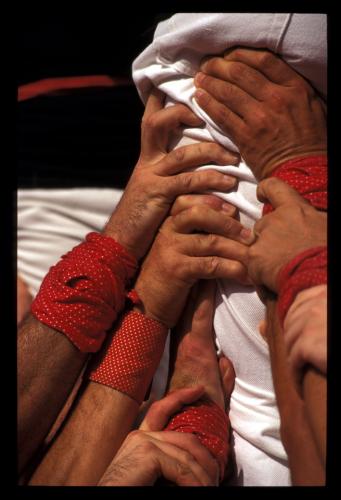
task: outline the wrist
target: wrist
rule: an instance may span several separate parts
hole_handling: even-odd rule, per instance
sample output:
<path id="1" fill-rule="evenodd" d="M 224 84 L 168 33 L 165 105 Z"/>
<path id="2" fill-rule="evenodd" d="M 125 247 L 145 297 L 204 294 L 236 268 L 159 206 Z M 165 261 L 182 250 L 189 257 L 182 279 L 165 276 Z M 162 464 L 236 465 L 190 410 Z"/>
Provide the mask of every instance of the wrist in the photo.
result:
<path id="1" fill-rule="evenodd" d="M 278 158 L 267 163 L 261 171 L 260 179 L 258 180 L 263 180 L 269 177 L 274 174 L 276 170 L 285 165 L 289 162 L 299 162 L 306 159 L 313 158 L 327 157 L 327 148 L 322 148 L 321 148 L 308 152 L 295 152 L 291 154 L 284 155 Z"/>

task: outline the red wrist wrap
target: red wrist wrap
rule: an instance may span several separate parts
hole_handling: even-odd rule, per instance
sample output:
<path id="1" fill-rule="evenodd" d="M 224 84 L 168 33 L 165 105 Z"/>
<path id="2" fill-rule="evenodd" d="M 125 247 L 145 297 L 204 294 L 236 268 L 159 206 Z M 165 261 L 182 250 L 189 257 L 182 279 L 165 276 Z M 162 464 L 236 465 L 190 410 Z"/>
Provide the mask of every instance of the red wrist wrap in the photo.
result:
<path id="1" fill-rule="evenodd" d="M 56 265 L 51 267 L 42 283 L 39 291 L 31 306 L 31 311 L 37 319 L 48 326 L 65 334 L 74 345 L 82 352 L 95 352 L 99 350 L 103 342 L 107 330 L 111 327 L 113 322 L 124 305 L 125 299 L 125 287 L 129 279 L 134 275 L 137 268 L 137 261 L 119 244 L 111 238 L 94 232 L 88 234 L 85 241 L 68 252 Z"/>
<path id="2" fill-rule="evenodd" d="M 138 312 L 130 311 L 124 314 L 113 332 L 107 348 L 97 356 L 91 368 L 89 379 L 112 388 L 129 396 L 140 404 L 143 400 L 162 357 L 168 330 L 164 325 Z"/>
<path id="3" fill-rule="evenodd" d="M 195 434 L 203 445 L 210 451 L 214 458 L 218 461 L 220 470 L 220 480 L 223 480 L 227 459 L 228 451 L 229 419 L 225 411 L 216 404 L 212 402 L 203 402 L 199 401 L 198 403 L 186 406 L 183 410 L 172 417 L 164 430 Z"/>
<path id="4" fill-rule="evenodd" d="M 286 315 L 297 294 L 303 290 L 318 285 L 327 283 L 327 248 L 320 246 L 305 251 L 298 255 L 280 270 L 278 277 L 278 311 L 280 322 L 282 326 Z"/>
<path id="5" fill-rule="evenodd" d="M 317 209 L 327 210 L 327 155 L 314 156 L 303 158 L 298 158 L 284 162 L 271 172 L 270 176 L 279 178 L 286 182 L 294 188 Z M 263 215 L 272 211 L 272 206 L 267 202 L 263 208 Z"/>

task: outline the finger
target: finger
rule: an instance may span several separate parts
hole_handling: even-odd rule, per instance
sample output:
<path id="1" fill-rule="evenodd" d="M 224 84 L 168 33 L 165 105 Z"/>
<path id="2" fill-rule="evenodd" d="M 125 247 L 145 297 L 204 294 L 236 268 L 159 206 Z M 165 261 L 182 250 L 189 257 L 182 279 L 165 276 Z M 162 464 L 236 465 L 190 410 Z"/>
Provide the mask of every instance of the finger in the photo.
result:
<path id="1" fill-rule="evenodd" d="M 190 453 L 172 444 L 158 440 L 154 440 L 155 444 L 159 449 L 159 451 L 156 455 L 160 465 L 162 476 L 171 481 L 179 486 L 211 486 L 216 485 L 216 480 L 210 477 L 206 471 L 195 459 Z"/>
<path id="2" fill-rule="evenodd" d="M 203 386 L 196 386 L 194 387 L 179 389 L 169 394 L 162 399 L 152 404 L 140 426 L 140 430 L 147 431 L 158 431 L 163 429 L 172 415 L 181 409 L 184 405 L 189 404 L 199 399 L 204 394 L 205 390 Z"/>
<path id="3" fill-rule="evenodd" d="M 318 298 L 323 300 L 323 298 L 327 299 L 327 285 L 317 285 L 299 292 L 296 296 L 294 301 L 290 307 L 287 314 L 286 318 L 290 318 L 292 315 L 300 306 L 308 301 L 309 303 L 313 299 Z M 285 321 L 284 326 L 285 328 Z"/>
<path id="4" fill-rule="evenodd" d="M 263 202 L 267 201 L 275 208 L 285 204 L 294 203 L 307 204 L 308 202 L 294 189 L 285 182 L 275 177 L 271 177 L 260 182 L 257 188 L 257 196 L 259 200 Z"/>
<path id="5" fill-rule="evenodd" d="M 147 158 L 151 157 L 160 152 L 166 155 L 168 148 L 171 135 L 181 127 L 184 125 L 195 127 L 201 126 L 205 123 L 199 118 L 186 106 L 182 104 L 176 104 L 152 113 L 145 113 L 142 119 L 141 144 L 141 155 Z"/>
<path id="6" fill-rule="evenodd" d="M 273 82 L 282 85 L 287 85 L 298 78 L 300 78 L 294 70 L 278 56 L 268 50 L 253 49 L 245 48 L 238 48 L 227 52 L 224 56 L 225 61 L 237 61 L 245 64 L 258 71 Z"/>
<path id="7" fill-rule="evenodd" d="M 171 209 L 170 215 L 176 215 L 182 211 L 190 208 L 196 205 L 207 205 L 214 210 L 222 210 L 228 215 L 232 217 L 236 216 L 237 212 L 237 208 L 229 203 L 225 202 L 222 198 L 214 195 L 208 195 L 191 194 L 189 195 L 182 195 L 177 198 L 174 203 Z"/>
<path id="8" fill-rule="evenodd" d="M 167 184 L 164 192 L 168 199 L 174 199 L 180 195 L 185 194 L 210 192 L 213 191 L 219 191 L 228 192 L 235 188 L 238 182 L 236 178 L 214 170 L 207 169 L 203 170 L 182 173 L 167 179 Z"/>
<path id="9" fill-rule="evenodd" d="M 200 66 L 200 70 L 204 73 L 218 79 L 232 83 L 244 91 L 257 100 L 263 100 L 269 87 L 269 81 L 263 74 L 246 64 L 236 61 L 225 59 L 221 57 L 214 57 L 207 60 Z M 199 82 L 199 86 L 204 88 L 211 94 L 210 90 L 205 85 L 199 75 L 196 75 L 194 83 Z"/>
<path id="10" fill-rule="evenodd" d="M 232 153 L 223 147 L 213 142 L 201 142 L 177 148 L 172 151 L 155 166 L 155 172 L 161 175 L 171 175 L 176 174 L 190 168 L 195 168 L 201 165 L 212 163 L 219 165 L 236 165 L 240 162 L 240 157 L 234 153 Z"/>
<path id="11" fill-rule="evenodd" d="M 198 231 L 226 237 L 242 243 L 248 242 L 250 238 L 251 230 L 247 229 L 238 221 L 221 212 L 216 211 L 208 207 L 204 207 L 201 205 L 197 205 L 172 217 L 172 225 L 175 232 L 185 234 L 193 233 L 194 231 L 198 232 Z"/>
<path id="12" fill-rule="evenodd" d="M 164 107 L 165 94 L 160 90 L 155 87 L 154 86 L 149 96 L 146 104 L 144 113 L 143 117 L 147 117 L 155 113 L 160 110 Z"/>
<path id="13" fill-rule="evenodd" d="M 195 435 L 189 433 L 185 433 L 170 431 L 164 431 L 161 433 L 150 433 L 150 437 L 155 437 L 159 441 L 170 444 L 190 453 L 194 458 L 198 464 L 202 466 L 209 476 L 214 481 L 217 476 L 219 476 L 219 467 L 217 462 L 206 448 Z M 161 448 L 165 451 L 167 449 L 160 444 Z"/>
<path id="14" fill-rule="evenodd" d="M 229 82 L 218 79 L 200 72 L 196 78 L 197 86 L 199 89 L 203 89 L 217 101 L 225 106 L 242 119 L 246 121 L 249 115 L 254 113 L 253 110 L 259 107 L 259 102 L 252 96 L 236 85 Z"/>
<path id="15" fill-rule="evenodd" d="M 207 257 L 197 257 L 184 259 L 184 264 L 186 267 L 186 274 L 191 285 L 199 279 L 228 279 L 235 280 L 242 284 L 250 284 L 247 272 L 247 268 L 240 262 L 215 256 L 211 256 Z"/>
<path id="16" fill-rule="evenodd" d="M 244 120 L 225 105 L 220 102 L 203 89 L 196 89 L 194 96 L 198 104 L 210 117 L 234 142 L 238 143 L 239 136 L 246 136 L 248 132 L 247 126 Z"/>
<path id="17" fill-rule="evenodd" d="M 214 234 L 187 234 L 185 235 L 179 235 L 178 238 L 179 251 L 183 254 L 192 257 L 201 257 L 216 256 L 231 260 L 235 260 L 247 265 L 248 263 L 248 247 L 240 242 Z"/>
<path id="18" fill-rule="evenodd" d="M 198 292 L 197 294 L 193 317 L 192 318 L 192 328 L 197 331 L 200 330 L 208 331 L 211 330 L 213 336 L 213 317 L 215 309 L 216 282 L 210 280 L 208 281 L 203 281 L 199 282 Z"/>

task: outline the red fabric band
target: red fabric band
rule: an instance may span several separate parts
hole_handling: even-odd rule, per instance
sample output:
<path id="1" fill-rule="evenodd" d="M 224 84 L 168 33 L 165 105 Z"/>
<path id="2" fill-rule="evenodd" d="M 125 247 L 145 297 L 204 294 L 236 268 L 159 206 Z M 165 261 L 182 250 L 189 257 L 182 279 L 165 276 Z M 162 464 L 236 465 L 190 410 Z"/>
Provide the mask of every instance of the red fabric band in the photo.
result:
<path id="1" fill-rule="evenodd" d="M 278 311 L 280 322 L 282 326 L 286 315 L 297 294 L 303 290 L 315 286 L 327 283 L 327 247 L 315 247 L 299 254 L 280 270 L 278 277 Z"/>
<path id="2" fill-rule="evenodd" d="M 112 388 L 129 396 L 140 404 L 143 400 L 162 357 L 168 330 L 164 325 L 138 312 L 130 311 L 124 314 L 113 332 L 107 348 L 99 354 L 91 368 L 89 379 Z"/>
<path id="3" fill-rule="evenodd" d="M 327 155 L 314 156 L 303 158 L 298 158 L 284 162 L 271 172 L 270 176 L 279 178 L 286 182 L 294 188 L 308 201 L 316 208 L 322 210 L 327 210 Z M 263 208 L 263 215 L 272 211 L 272 206 L 267 202 Z"/>
<path id="4" fill-rule="evenodd" d="M 199 402 L 196 404 L 189 405 L 171 418 L 164 430 L 195 434 L 203 445 L 210 451 L 214 458 L 218 461 L 220 470 L 220 480 L 223 480 L 227 459 L 228 451 L 229 419 L 225 411 L 216 404 L 212 402 Z"/>
<path id="5" fill-rule="evenodd" d="M 105 337 L 106 332 L 111 326 L 124 306 L 125 298 L 125 288 L 128 281 L 135 273 L 137 268 L 137 260 L 119 244 L 109 237 L 96 233 L 89 233 L 86 237 L 86 241 L 75 247 L 69 252 L 54 266 L 50 268 L 49 272 L 42 283 L 39 291 L 31 306 L 31 311 L 37 319 L 48 326 L 65 334 L 74 345 L 82 352 L 95 352 L 99 350 Z"/>

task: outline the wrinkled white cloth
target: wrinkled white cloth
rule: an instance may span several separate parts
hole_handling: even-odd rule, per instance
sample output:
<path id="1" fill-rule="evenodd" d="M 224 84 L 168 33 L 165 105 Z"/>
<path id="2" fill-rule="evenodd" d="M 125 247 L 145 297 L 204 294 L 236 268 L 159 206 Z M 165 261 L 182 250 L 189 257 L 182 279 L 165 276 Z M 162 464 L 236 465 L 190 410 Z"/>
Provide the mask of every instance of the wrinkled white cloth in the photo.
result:
<path id="1" fill-rule="evenodd" d="M 326 97 L 327 49 L 326 16 L 322 14 L 239 14 L 229 13 L 200 14 L 184 13 L 175 15 L 157 26 L 152 44 L 145 49 L 133 63 L 133 78 L 144 103 L 154 85 L 166 94 L 166 105 L 183 102 L 207 123 L 203 128 L 184 128 L 182 137 L 173 143 L 173 147 L 200 141 L 216 141 L 232 151 L 239 151 L 234 144 L 197 104 L 193 97 L 195 90 L 193 79 L 203 56 L 220 54 L 235 45 L 269 49 L 281 55 L 292 67 L 306 78 L 322 96 Z M 219 349 L 233 362 L 236 374 L 235 386 L 231 399 L 230 412 L 237 469 L 235 484 L 255 486 L 267 485 L 282 486 L 291 484 L 286 454 L 280 439 L 279 418 L 272 380 L 268 347 L 258 330 L 259 323 L 264 318 L 265 310 L 254 289 L 225 280 L 220 281 L 217 294 L 214 324 Z M 256 181 L 251 171 L 242 161 L 238 168 L 232 165 L 218 168 L 239 178 L 238 188 L 231 193 L 215 193 L 239 208 L 241 223 L 250 228 L 261 215 L 262 205 L 256 198 Z M 214 164 L 198 168 L 217 168 Z"/>

